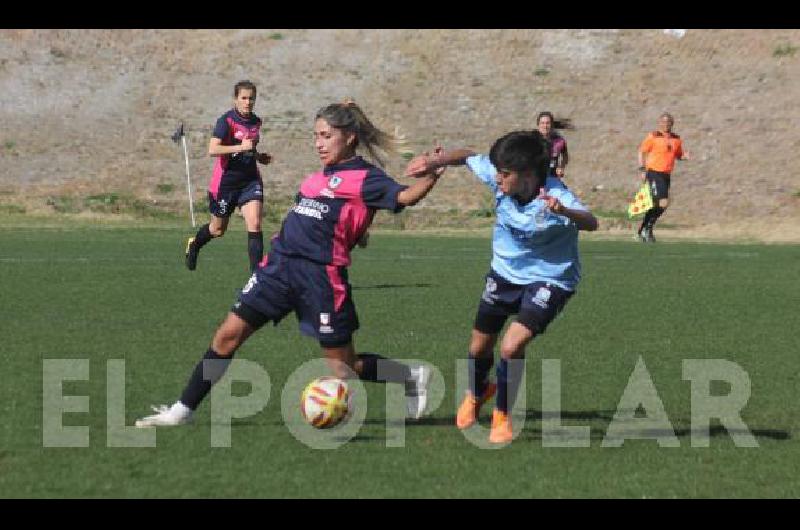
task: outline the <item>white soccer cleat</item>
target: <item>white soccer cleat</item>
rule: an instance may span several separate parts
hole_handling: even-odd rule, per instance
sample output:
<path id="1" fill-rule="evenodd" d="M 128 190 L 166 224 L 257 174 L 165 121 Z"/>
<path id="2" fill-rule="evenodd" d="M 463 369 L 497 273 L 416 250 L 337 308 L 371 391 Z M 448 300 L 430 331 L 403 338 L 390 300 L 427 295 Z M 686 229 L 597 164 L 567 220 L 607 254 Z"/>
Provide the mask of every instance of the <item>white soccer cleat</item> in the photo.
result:
<path id="1" fill-rule="evenodd" d="M 431 374 L 431 369 L 423 364 L 418 366 L 410 368 L 411 377 L 406 383 L 407 418 L 414 419 L 418 419 L 423 416 L 427 403 L 427 387 Z"/>
<path id="2" fill-rule="evenodd" d="M 157 413 L 137 420 L 134 425 L 139 428 L 146 428 L 160 426 L 175 426 L 185 424 L 191 422 L 192 418 L 192 410 L 179 402 L 177 402 L 170 407 L 163 405 L 150 407 Z"/>

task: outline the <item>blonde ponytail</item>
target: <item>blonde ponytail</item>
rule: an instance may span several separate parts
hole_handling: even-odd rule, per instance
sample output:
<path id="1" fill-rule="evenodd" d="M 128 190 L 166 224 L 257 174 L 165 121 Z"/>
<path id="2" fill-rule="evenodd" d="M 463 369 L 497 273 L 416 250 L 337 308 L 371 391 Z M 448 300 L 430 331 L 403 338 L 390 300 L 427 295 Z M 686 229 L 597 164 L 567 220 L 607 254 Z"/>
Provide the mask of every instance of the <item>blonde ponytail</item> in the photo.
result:
<path id="1" fill-rule="evenodd" d="M 315 119 L 325 119 L 330 126 L 349 132 L 355 133 L 357 138 L 356 147 L 364 147 L 379 166 L 384 167 L 382 156 L 378 153 L 378 149 L 385 154 L 397 154 L 405 143 L 403 138 L 399 133 L 391 134 L 376 127 L 367 117 L 361 108 L 357 105 L 353 99 L 348 97 L 344 99 L 342 103 L 331 104 L 319 110 Z"/>

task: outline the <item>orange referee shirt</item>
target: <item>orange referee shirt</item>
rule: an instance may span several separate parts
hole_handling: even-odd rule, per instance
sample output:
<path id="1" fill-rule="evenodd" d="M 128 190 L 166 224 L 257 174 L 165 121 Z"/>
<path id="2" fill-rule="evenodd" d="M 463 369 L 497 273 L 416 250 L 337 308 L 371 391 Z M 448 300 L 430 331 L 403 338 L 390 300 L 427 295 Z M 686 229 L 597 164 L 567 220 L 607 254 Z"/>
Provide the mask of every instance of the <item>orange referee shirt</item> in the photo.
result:
<path id="1" fill-rule="evenodd" d="M 675 160 L 683 157 L 682 141 L 679 136 L 673 133 L 664 134 L 659 131 L 654 131 L 649 133 L 639 148 L 640 152 L 647 154 L 646 163 L 646 169 L 666 173 L 671 173 L 674 167 Z"/>

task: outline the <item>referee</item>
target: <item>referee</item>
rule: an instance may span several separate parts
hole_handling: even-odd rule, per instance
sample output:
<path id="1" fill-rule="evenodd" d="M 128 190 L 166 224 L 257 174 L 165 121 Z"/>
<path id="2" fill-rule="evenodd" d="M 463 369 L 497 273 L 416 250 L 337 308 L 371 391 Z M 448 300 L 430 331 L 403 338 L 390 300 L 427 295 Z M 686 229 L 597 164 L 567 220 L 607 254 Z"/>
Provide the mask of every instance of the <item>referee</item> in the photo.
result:
<path id="1" fill-rule="evenodd" d="M 684 151 L 681 138 L 671 131 L 675 120 L 671 114 L 664 112 L 659 117 L 657 130 L 650 132 L 641 144 L 638 153 L 639 169 L 642 180 L 646 179 L 649 185 L 653 199 L 653 207 L 647 211 L 637 232 L 636 238 L 643 242 L 655 242 L 653 228 L 657 220 L 666 210 L 669 204 L 669 191 L 671 174 L 676 160 L 690 160 L 689 154 Z"/>

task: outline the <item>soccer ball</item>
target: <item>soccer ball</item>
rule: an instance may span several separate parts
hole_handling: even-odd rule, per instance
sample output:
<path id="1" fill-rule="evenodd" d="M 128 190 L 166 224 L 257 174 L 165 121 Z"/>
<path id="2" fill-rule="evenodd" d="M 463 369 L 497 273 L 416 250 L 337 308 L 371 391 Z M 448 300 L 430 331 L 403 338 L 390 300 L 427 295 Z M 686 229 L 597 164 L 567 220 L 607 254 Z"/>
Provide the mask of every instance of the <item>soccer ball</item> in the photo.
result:
<path id="1" fill-rule="evenodd" d="M 349 405 L 349 390 L 347 384 L 341 379 L 330 376 L 322 376 L 309 383 L 303 391 L 301 397 L 301 412 L 303 417 L 311 426 L 321 429 L 333 427 L 342 421 L 348 413 Z"/>

